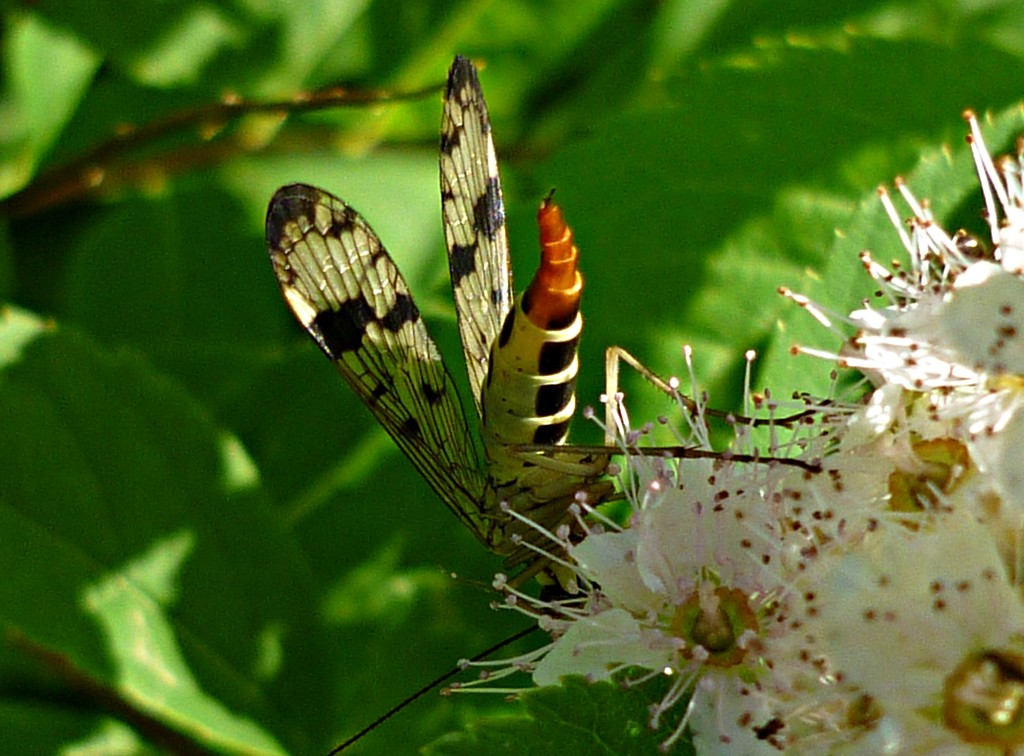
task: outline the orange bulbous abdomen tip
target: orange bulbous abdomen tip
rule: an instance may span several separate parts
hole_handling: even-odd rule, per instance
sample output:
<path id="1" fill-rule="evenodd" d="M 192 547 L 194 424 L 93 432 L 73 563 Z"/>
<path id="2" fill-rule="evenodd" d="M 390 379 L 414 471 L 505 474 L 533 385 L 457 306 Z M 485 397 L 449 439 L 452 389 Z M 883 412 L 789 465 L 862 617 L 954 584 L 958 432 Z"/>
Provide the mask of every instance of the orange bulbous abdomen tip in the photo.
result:
<path id="1" fill-rule="evenodd" d="M 565 222 L 561 207 L 554 203 L 550 195 L 542 201 L 537 216 L 542 250 L 551 244 L 557 244 L 567 239 L 572 243 L 571 232 Z"/>
<path id="2" fill-rule="evenodd" d="M 544 275 L 546 285 L 553 288 L 568 289 L 575 287 L 578 275 L 577 266 L 579 253 L 574 241 L 573 233 L 565 221 L 561 208 L 548 195 L 542 203 L 538 211 L 538 220 L 541 248 L 541 260 L 538 276 Z"/>
<path id="3" fill-rule="evenodd" d="M 561 208 L 553 202 L 549 193 L 538 210 L 538 222 L 541 246 L 541 259 L 539 268 L 526 293 L 530 306 L 527 313 L 530 320 L 540 327 L 548 327 L 548 323 L 561 323 L 572 319 L 578 311 L 582 287 L 582 277 L 577 268 L 579 252 L 575 245 L 572 232 L 565 221 Z"/>

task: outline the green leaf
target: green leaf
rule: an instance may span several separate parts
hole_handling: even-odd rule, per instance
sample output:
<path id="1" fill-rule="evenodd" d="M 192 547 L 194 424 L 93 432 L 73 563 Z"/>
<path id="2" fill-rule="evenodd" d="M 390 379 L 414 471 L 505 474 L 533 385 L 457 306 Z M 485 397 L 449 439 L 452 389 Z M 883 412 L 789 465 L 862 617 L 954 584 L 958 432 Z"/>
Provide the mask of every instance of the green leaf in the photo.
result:
<path id="1" fill-rule="evenodd" d="M 35 6 L 35 11 L 51 22 L 84 40 L 131 74 L 142 84 L 164 86 L 193 82 L 221 50 L 239 44 L 241 32 L 227 4 L 178 0 L 154 5 L 128 6 L 113 2 L 99 2 L 87 4 L 52 2 L 42 1 Z"/>
<path id="2" fill-rule="evenodd" d="M 131 353 L 109 354 L 78 334 L 48 325 L 26 313 L 8 308 L 0 322 L 0 413 L 6 418 L 0 433 L 0 454 L 6 471 L 0 478 L 0 527 L 6 546 L 0 554 L 2 622 L 9 641 L 2 660 L 63 681 L 99 713 L 113 706 L 132 712 L 158 733 L 164 729 L 194 743 L 224 751 L 279 753 L 307 742 L 323 725 L 320 717 L 295 703 L 324 682 L 312 672 L 321 664 L 318 635 L 312 624 L 312 585 L 309 571 L 243 462 L 241 446 L 218 431 L 190 397 Z"/>
<path id="3" fill-rule="evenodd" d="M 521 695 L 527 716 L 485 717 L 469 725 L 465 732 L 446 736 L 424 749 L 424 753 L 434 756 L 458 756 L 483 753 L 494 754 L 530 754 L 534 756 L 566 756 L 602 754 L 662 754 L 661 744 L 672 733 L 669 727 L 654 732 L 648 725 L 653 685 L 627 688 L 609 683 L 588 683 L 581 678 L 566 678 L 561 686 L 531 690 Z M 684 737 L 671 752 L 682 756 L 693 753 L 692 745 Z"/>
<path id="4" fill-rule="evenodd" d="M 25 14 L 10 18 L 4 50 L 4 66 L 9 75 L 3 94 L 3 108 L 16 115 L 9 122 L 0 141 L 0 196 L 6 196 L 26 183 L 38 167 L 44 155 L 58 137 L 85 95 L 102 58 L 75 37 L 65 31 L 54 28 L 35 15 Z"/>

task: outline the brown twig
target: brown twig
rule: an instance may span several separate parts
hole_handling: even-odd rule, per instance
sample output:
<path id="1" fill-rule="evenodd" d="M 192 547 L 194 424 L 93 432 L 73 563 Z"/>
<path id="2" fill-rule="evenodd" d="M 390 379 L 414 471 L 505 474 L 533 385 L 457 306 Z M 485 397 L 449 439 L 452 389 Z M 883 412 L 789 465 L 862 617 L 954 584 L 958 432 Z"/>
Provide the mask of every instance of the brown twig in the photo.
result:
<path id="1" fill-rule="evenodd" d="M 237 96 L 226 96 L 219 101 L 184 109 L 139 126 L 124 125 L 109 139 L 95 146 L 76 158 L 42 173 L 21 190 L 0 201 L 0 216 L 11 218 L 25 217 L 96 192 L 108 183 L 112 166 L 127 155 L 173 134 L 186 130 L 209 131 L 212 138 L 223 131 L 227 123 L 244 115 L 259 113 L 276 113 L 283 117 L 290 113 L 418 99 L 441 90 L 442 85 L 437 84 L 411 91 L 399 92 L 388 90 L 352 90 L 342 87 L 332 87 L 279 100 L 267 101 L 248 100 Z"/>
<path id="2" fill-rule="evenodd" d="M 152 743 L 169 752 L 189 756 L 203 756 L 214 753 L 213 749 L 206 748 L 194 739 L 160 721 L 131 703 L 115 688 L 103 684 L 80 668 L 65 654 L 55 651 L 40 644 L 18 631 L 8 630 L 6 640 L 9 645 L 42 665 L 98 710 L 109 714 L 130 726 Z"/>

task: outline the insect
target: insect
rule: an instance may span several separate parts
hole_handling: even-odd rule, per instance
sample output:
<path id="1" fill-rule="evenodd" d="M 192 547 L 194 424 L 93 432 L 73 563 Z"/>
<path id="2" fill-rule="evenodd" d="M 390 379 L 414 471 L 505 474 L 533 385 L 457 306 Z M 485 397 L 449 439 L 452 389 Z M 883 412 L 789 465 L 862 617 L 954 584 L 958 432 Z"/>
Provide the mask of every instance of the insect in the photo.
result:
<path id="1" fill-rule="evenodd" d="M 515 299 L 506 237 L 504 207 L 488 112 L 475 68 L 469 60 L 458 56 L 450 68 L 444 101 L 440 153 L 441 198 L 450 272 L 469 384 L 479 419 L 480 434 L 470 428 L 450 373 L 415 304 L 405 280 L 368 223 L 347 203 L 316 187 L 296 183 L 280 188 L 269 203 L 265 232 L 271 261 L 283 294 L 294 315 L 448 507 L 487 548 L 507 558 L 508 567 L 536 561 L 527 544 L 541 538 L 533 529 L 507 514 L 508 506 L 549 530 L 568 520 L 567 508 L 581 490 L 592 500 L 605 499 L 613 485 L 603 478 L 610 457 L 601 450 L 559 453 L 575 409 L 576 349 L 582 325 L 579 308 L 582 280 L 576 266 L 578 252 L 560 209 L 548 197 L 538 212 L 543 257 L 537 275 L 525 292 Z M 548 451 L 521 452 L 516 446 L 540 445 Z M 481 439 L 485 461 L 481 463 L 477 439 Z"/>
<path id="2" fill-rule="evenodd" d="M 408 285 L 373 230 L 354 208 L 323 190 L 302 183 L 281 187 L 271 200 L 266 217 L 266 236 L 271 262 L 286 301 L 294 315 L 446 505 L 488 549 L 506 558 L 506 567 L 525 566 L 517 581 L 546 568 L 531 546 L 543 543 L 544 535 L 509 513 L 511 509 L 551 532 L 571 519 L 568 506 L 581 494 L 594 504 L 612 497 L 615 485 L 605 477 L 612 450 L 606 447 L 564 447 L 574 409 L 582 281 L 577 269 L 578 251 L 558 206 L 546 198 L 538 213 L 542 251 L 539 269 L 527 290 L 514 299 L 502 194 L 488 113 L 475 68 L 469 60 L 458 56 L 450 68 L 444 100 L 440 148 L 440 177 L 443 220 L 451 280 L 473 403 L 479 418 L 479 433 L 469 424 L 450 373 L 413 300 Z M 706 456 L 683 448 L 680 456 Z"/>

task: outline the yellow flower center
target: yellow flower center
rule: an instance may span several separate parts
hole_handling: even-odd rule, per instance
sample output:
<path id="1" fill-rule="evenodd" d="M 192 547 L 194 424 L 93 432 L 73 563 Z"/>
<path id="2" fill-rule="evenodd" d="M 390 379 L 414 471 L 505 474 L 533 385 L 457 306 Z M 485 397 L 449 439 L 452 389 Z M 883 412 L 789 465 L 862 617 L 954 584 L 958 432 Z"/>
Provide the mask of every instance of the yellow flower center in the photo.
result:
<path id="1" fill-rule="evenodd" d="M 671 629 L 675 635 L 687 642 L 687 647 L 701 646 L 711 654 L 706 663 L 712 666 L 727 667 L 739 664 L 743 659 L 746 650 L 737 645 L 737 640 L 747 629 L 757 633 L 759 627 L 756 615 L 744 593 L 736 588 L 719 587 L 712 590 L 699 590 L 690 596 L 685 603 L 678 607 L 670 624 Z"/>
<path id="2" fill-rule="evenodd" d="M 950 495 L 967 477 L 971 470 L 969 452 L 963 444 L 951 438 L 937 438 L 914 443 L 912 447 L 920 465 L 912 470 L 897 470 L 889 475 L 890 509 L 899 512 L 918 512 L 933 509 L 938 502 L 937 492 Z"/>
<path id="3" fill-rule="evenodd" d="M 957 732 L 965 742 L 990 744 L 1003 748 L 1024 743 L 1024 656 L 998 650 L 990 650 L 968 657 L 945 681 L 943 714 L 946 725 Z"/>

